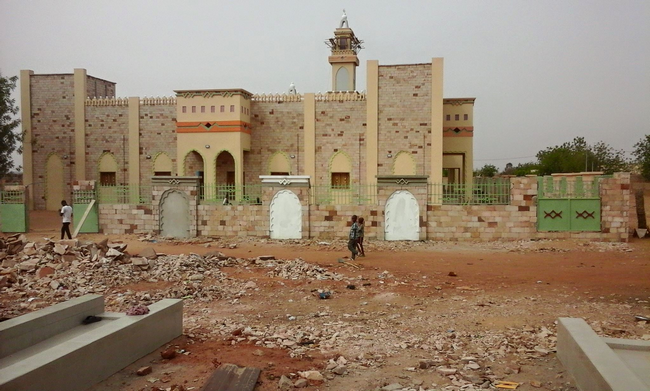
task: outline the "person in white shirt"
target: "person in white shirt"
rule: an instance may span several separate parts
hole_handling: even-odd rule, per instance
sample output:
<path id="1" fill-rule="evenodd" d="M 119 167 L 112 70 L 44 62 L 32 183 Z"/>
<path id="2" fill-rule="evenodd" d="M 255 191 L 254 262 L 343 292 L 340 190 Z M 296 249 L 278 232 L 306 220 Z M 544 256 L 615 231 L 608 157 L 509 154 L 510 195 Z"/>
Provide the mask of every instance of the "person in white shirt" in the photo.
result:
<path id="1" fill-rule="evenodd" d="M 64 199 L 61 202 L 62 207 L 60 211 L 60 216 L 62 216 L 61 241 L 64 239 L 64 234 L 67 234 L 68 239 L 72 239 L 69 226 L 72 220 L 73 210 L 71 206 L 70 207 Z"/>

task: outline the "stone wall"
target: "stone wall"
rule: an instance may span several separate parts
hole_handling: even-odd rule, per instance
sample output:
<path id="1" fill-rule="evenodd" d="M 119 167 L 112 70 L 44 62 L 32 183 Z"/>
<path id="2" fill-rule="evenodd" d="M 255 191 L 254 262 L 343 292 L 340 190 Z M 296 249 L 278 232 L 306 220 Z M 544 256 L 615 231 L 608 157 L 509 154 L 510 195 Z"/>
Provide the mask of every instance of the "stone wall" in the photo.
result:
<path id="1" fill-rule="evenodd" d="M 85 132 L 86 152 L 86 178 L 99 181 L 99 163 L 104 153 L 109 153 L 113 155 L 117 164 L 116 181 L 117 184 L 126 184 L 128 181 L 128 150 L 129 146 L 128 131 L 128 106 L 86 106 Z"/>
<path id="2" fill-rule="evenodd" d="M 140 149 L 139 153 L 140 159 L 140 183 L 143 185 L 151 185 L 151 178 L 154 174 L 154 163 L 159 154 L 164 153 L 171 159 L 172 165 L 176 170 L 171 174 L 186 175 L 182 172 L 182 162 L 177 162 L 177 156 L 176 109 L 175 105 L 140 105 Z M 146 158 L 147 155 L 151 156 L 151 160 Z"/>
<path id="3" fill-rule="evenodd" d="M 417 175 L 427 175 L 428 160 L 430 155 L 431 131 L 431 87 L 432 81 L 431 64 L 423 64 L 379 66 L 378 91 L 379 96 L 378 107 L 378 175 L 393 175 L 393 158 L 401 151 L 410 152 L 415 161 Z"/>
<path id="4" fill-rule="evenodd" d="M 153 214 L 153 207 L 150 205 L 105 205 L 99 204 L 99 224 L 100 232 L 111 235 L 128 234 L 157 234 L 159 229 L 158 224 Z"/>
<path id="5" fill-rule="evenodd" d="M 268 167 L 271 157 L 278 152 L 283 152 L 287 156 L 294 155 L 295 159 L 290 159 L 291 175 L 298 175 L 300 170 L 304 171 L 304 111 L 302 102 L 265 102 L 251 101 L 251 123 L 253 130 L 251 134 L 251 151 L 244 154 L 245 162 L 245 183 L 250 184 L 259 183 L 259 175 L 269 175 Z"/>
<path id="6" fill-rule="evenodd" d="M 333 156 L 339 152 L 345 153 L 350 162 L 351 169 L 350 176 L 350 183 L 366 183 L 365 155 L 366 149 L 365 139 L 366 121 L 366 101 L 317 101 L 315 105 L 315 113 L 316 177 L 314 183 L 318 185 L 331 185 L 330 170 L 330 163 Z"/>
<path id="7" fill-rule="evenodd" d="M 34 208 L 39 209 L 45 209 L 45 199 L 47 192 L 44 184 L 47 180 L 46 175 L 47 159 L 52 154 L 57 154 L 62 160 L 65 155 L 69 156 L 69 160 L 64 160 L 64 170 L 63 177 L 66 182 L 64 189 L 71 188 L 70 180 L 73 176 L 73 169 L 68 162 L 74 161 L 74 74 L 54 74 L 52 75 L 31 75 L 31 82 L 32 150 L 33 155 Z"/>
<path id="8" fill-rule="evenodd" d="M 95 97 L 114 97 L 116 92 L 116 83 L 90 76 L 87 76 L 87 80 L 86 85 L 87 93 L 86 97 L 94 98 Z"/>
<path id="9" fill-rule="evenodd" d="M 308 205 L 308 187 L 288 187 L 298 195 L 302 205 L 303 223 L 303 238 L 334 239 L 345 239 L 349 231 L 350 216 L 356 214 L 365 218 L 366 222 L 365 236 L 370 239 L 384 240 L 384 209 L 387 201 L 396 190 L 409 190 L 419 202 L 421 239 L 432 240 L 467 241 L 552 239 L 570 239 L 612 241 L 627 241 L 632 232 L 629 228 L 630 193 L 630 174 L 619 173 L 601 181 L 601 232 L 538 232 L 536 199 L 537 193 L 537 177 L 511 178 L 511 201 L 509 205 L 427 205 L 427 187 L 415 184 L 402 186 L 379 184 L 377 205 Z M 263 188 L 262 205 L 249 205 L 227 206 L 216 204 L 197 205 L 198 226 L 198 234 L 204 236 L 232 237 L 243 236 L 269 237 L 269 205 L 274 195 L 285 187 L 278 185 Z M 158 232 L 156 194 L 165 191 L 164 187 L 154 189 L 154 206 L 100 205 L 100 225 L 103 232 L 112 234 Z M 187 193 L 195 197 L 194 189 Z"/>

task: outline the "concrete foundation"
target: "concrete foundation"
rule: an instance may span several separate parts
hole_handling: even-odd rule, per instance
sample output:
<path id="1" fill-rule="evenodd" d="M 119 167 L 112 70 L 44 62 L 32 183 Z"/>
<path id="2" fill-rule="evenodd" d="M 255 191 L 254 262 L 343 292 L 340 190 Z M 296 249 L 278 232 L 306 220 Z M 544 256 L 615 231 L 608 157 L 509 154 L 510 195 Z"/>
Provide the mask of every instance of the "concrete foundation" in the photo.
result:
<path id="1" fill-rule="evenodd" d="M 165 299 L 149 306 L 150 314 L 137 316 L 104 312 L 103 296 L 88 295 L 0 323 L 0 391 L 53 390 L 83 391 L 182 334 L 182 300 Z M 83 325 L 81 321 L 91 314 L 103 318 L 99 322 Z"/>
<path id="2" fill-rule="evenodd" d="M 650 391 L 650 342 L 599 337 L 582 318 L 559 318 L 558 329 L 557 355 L 564 366 L 573 377 L 580 391 Z"/>

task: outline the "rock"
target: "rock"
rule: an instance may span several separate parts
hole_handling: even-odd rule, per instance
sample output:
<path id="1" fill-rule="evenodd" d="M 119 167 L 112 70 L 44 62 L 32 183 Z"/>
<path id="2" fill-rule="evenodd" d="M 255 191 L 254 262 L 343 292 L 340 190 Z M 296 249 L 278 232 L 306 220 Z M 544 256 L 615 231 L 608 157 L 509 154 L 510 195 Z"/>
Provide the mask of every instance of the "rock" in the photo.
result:
<path id="1" fill-rule="evenodd" d="M 59 288 L 61 285 L 58 281 L 54 280 L 55 281 L 51 281 L 49 285 L 50 285 L 51 289 L 55 290 Z"/>
<path id="2" fill-rule="evenodd" d="M 309 384 L 307 380 L 305 379 L 299 379 L 294 383 L 294 387 L 297 388 L 304 388 L 308 387 Z"/>
<path id="3" fill-rule="evenodd" d="M 475 362 L 471 362 L 467 364 L 466 364 L 464 368 L 474 370 L 480 369 L 481 367 L 480 365 Z"/>
<path id="4" fill-rule="evenodd" d="M 15 258 L 5 258 L 7 259 L 3 259 L 1 266 L 4 268 L 10 268 L 14 267 L 17 263 L 17 262 Z M 5 253 L 4 253 L 5 255 L 7 254 Z"/>
<path id="5" fill-rule="evenodd" d="M 30 272 L 35 270 L 37 266 L 39 260 L 35 259 L 31 259 L 17 264 L 17 268 L 22 271 L 25 271 Z"/>
<path id="6" fill-rule="evenodd" d="M 168 360 L 172 359 L 176 357 L 176 350 L 173 348 L 169 348 L 161 352 L 161 357 Z"/>
<path id="7" fill-rule="evenodd" d="M 121 257 L 123 254 L 123 253 L 113 248 L 110 248 L 106 253 L 106 257 L 110 257 L 115 258 Z"/>
<path id="8" fill-rule="evenodd" d="M 66 253 L 67 248 L 68 247 L 60 243 L 56 243 L 53 250 L 56 254 L 63 255 Z"/>
<path id="9" fill-rule="evenodd" d="M 445 376 L 453 375 L 457 373 L 457 369 L 444 367 L 438 367 L 435 371 Z"/>
<path id="10" fill-rule="evenodd" d="M 150 259 L 157 259 L 157 254 L 155 250 L 153 248 L 149 247 L 140 251 L 140 252 L 138 255 L 143 258 Z"/>
<path id="11" fill-rule="evenodd" d="M 345 366 L 340 365 L 336 367 L 331 371 L 334 373 L 338 375 L 343 375 L 346 373 L 346 369 Z"/>
<path id="12" fill-rule="evenodd" d="M 454 272 L 452 271 L 448 273 L 448 276 L 453 277 L 457 277 L 457 274 Z"/>
<path id="13" fill-rule="evenodd" d="M 197 274 L 199 273 L 195 274 L 194 274 L 189 277 L 189 280 L 194 281 L 202 281 L 204 278 L 203 274 Z"/>
<path id="14" fill-rule="evenodd" d="M 542 384 L 542 383 L 538 381 L 534 381 L 534 380 L 530 382 L 531 386 L 537 388 L 541 388 Z"/>
<path id="15" fill-rule="evenodd" d="M 257 288 L 257 284 L 253 281 L 249 281 L 244 285 L 244 289 L 255 289 Z"/>
<path id="16" fill-rule="evenodd" d="M 262 261 L 269 260 L 274 260 L 276 259 L 275 256 L 271 255 L 261 255 L 263 256 L 258 256 L 257 259 Z"/>
<path id="17" fill-rule="evenodd" d="M 311 370 L 310 371 L 298 372 L 301 377 L 311 381 L 324 381 L 324 377 L 323 376 L 319 371 Z"/>
<path id="18" fill-rule="evenodd" d="M 0 288 L 10 287 L 13 284 L 9 282 L 9 278 L 5 275 L 1 275 L 3 276 L 0 276 Z"/>
<path id="19" fill-rule="evenodd" d="M 136 373 L 139 376 L 145 376 L 151 373 L 152 373 L 152 367 L 150 366 L 146 366 L 138 369 Z"/>
<path id="20" fill-rule="evenodd" d="M 431 365 L 429 361 L 427 360 L 419 360 L 418 367 L 421 369 L 428 369 Z"/>
<path id="21" fill-rule="evenodd" d="M 399 383 L 392 383 L 381 388 L 382 391 L 393 391 L 400 390 L 403 388 L 405 388 Z"/>
<path id="22" fill-rule="evenodd" d="M 282 375 L 279 381 L 278 386 L 280 390 L 288 390 L 294 387 L 294 385 L 292 381 L 284 375 Z"/>
<path id="23" fill-rule="evenodd" d="M 134 266 L 146 267 L 147 269 L 149 266 L 149 260 L 143 257 L 142 258 L 138 257 L 133 257 L 135 258 L 131 258 L 131 261 Z"/>
<path id="24" fill-rule="evenodd" d="M 44 266 L 37 271 L 37 276 L 39 279 L 55 273 L 55 271 L 52 267 L 46 266 Z"/>

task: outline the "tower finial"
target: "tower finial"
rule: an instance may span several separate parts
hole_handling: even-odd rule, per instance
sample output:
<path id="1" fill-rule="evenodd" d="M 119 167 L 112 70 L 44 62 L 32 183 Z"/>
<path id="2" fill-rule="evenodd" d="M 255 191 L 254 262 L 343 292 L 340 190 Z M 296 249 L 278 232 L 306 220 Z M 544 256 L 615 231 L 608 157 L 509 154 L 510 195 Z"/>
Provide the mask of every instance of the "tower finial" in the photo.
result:
<path id="1" fill-rule="evenodd" d="M 344 8 L 343 10 L 343 14 L 341 18 L 339 28 L 349 28 L 347 17 L 347 16 Z"/>

